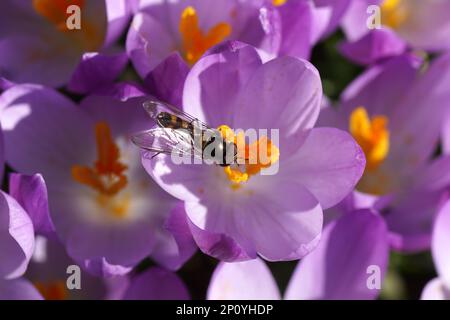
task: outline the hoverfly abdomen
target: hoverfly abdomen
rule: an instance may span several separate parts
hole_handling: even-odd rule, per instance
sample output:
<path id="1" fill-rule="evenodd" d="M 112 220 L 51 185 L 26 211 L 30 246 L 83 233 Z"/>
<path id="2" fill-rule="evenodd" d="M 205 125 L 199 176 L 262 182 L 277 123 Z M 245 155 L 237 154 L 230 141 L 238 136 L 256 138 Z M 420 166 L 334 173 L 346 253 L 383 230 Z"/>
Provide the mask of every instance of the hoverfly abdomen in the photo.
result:
<path id="1" fill-rule="evenodd" d="M 159 126 L 163 128 L 176 129 L 185 129 L 191 131 L 193 130 L 193 125 L 187 121 L 182 119 L 179 117 L 173 114 L 171 114 L 167 112 L 161 112 L 156 116 L 156 121 Z"/>

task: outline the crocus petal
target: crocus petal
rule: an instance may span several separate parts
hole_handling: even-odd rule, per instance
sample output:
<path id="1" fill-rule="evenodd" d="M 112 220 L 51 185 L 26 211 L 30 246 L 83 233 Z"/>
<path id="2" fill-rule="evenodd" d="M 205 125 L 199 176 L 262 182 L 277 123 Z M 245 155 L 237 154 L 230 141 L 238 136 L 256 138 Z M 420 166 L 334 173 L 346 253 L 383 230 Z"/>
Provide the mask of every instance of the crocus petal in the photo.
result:
<path id="1" fill-rule="evenodd" d="M 0 280 L 0 300 L 43 300 L 43 298 L 36 288 L 28 281 L 24 279 L 16 279 L 12 280 Z"/>
<path id="2" fill-rule="evenodd" d="M 450 14 L 450 3 L 447 1 L 433 1 L 425 3 L 424 1 L 417 0 L 408 1 L 409 11 L 409 15 L 405 22 L 398 28 L 398 33 L 410 43 L 413 47 L 432 51 L 445 50 L 450 48 L 450 39 L 449 35 L 450 31 L 450 24 L 449 20 Z"/>
<path id="3" fill-rule="evenodd" d="M 436 267 L 438 273 L 443 282 L 447 285 L 448 289 L 450 289 L 450 255 L 448 250 L 450 243 L 450 235 L 449 231 L 450 225 L 450 202 L 447 202 L 445 206 L 441 210 L 438 215 L 436 219 L 433 232 L 432 245 L 432 251 L 433 257 Z"/>
<path id="4" fill-rule="evenodd" d="M 4 167 L 5 163 L 4 144 L 3 132 L 0 124 L 0 181 L 3 181 Z"/>
<path id="5" fill-rule="evenodd" d="M 289 55 L 301 58 L 308 59 L 312 48 L 312 41 L 311 36 L 312 30 L 313 8 L 311 2 L 299 0 L 293 0 L 295 1 L 290 1 L 279 7 L 280 14 L 282 22 L 282 40 L 279 55 Z"/>
<path id="6" fill-rule="evenodd" d="M 383 59 L 395 56 L 400 55 L 405 51 L 407 47 L 405 42 L 395 34 L 392 30 L 384 28 L 385 29 L 375 29 L 368 33 L 360 39 L 354 42 L 344 42 L 340 47 L 341 53 L 349 59 L 357 63 L 364 65 L 371 65 Z"/>
<path id="7" fill-rule="evenodd" d="M 68 88 L 73 92 L 80 94 L 85 94 L 93 92 L 100 88 L 113 82 L 125 68 L 128 62 L 128 56 L 124 53 L 112 54 L 112 55 L 94 52 L 84 53 L 68 84 Z"/>
<path id="8" fill-rule="evenodd" d="M 189 300 L 190 296 L 188 291 L 181 279 L 179 279 L 177 275 L 163 269 L 154 267 L 132 278 L 130 285 L 124 296 L 123 300 Z"/>
<path id="9" fill-rule="evenodd" d="M 34 247 L 34 232 L 32 222 L 27 214 L 19 204 L 10 196 L 0 191 L 0 279 L 9 279 L 16 278 L 22 275 L 25 271 L 33 253 Z"/>
<path id="10" fill-rule="evenodd" d="M 347 133 L 338 129 L 330 128 L 314 128 L 306 139 L 303 145 L 290 157 L 280 163 L 280 170 L 279 175 L 281 175 L 295 179 L 301 183 L 317 198 L 324 209 L 331 207 L 339 202 L 352 191 L 364 172 L 365 162 L 364 153 L 354 139 Z"/>
<path id="11" fill-rule="evenodd" d="M 190 114 L 207 123 L 213 127 L 217 127 L 224 124 L 231 125 L 234 110 L 232 108 L 240 90 L 247 82 L 250 76 L 254 73 L 255 69 L 261 65 L 261 60 L 255 48 L 239 42 L 230 41 L 215 48 L 206 56 L 196 63 L 187 77 L 183 94 L 183 106 L 185 111 Z"/>
<path id="12" fill-rule="evenodd" d="M 10 35 L 6 38 L 0 39 L 0 67 L 3 76 L 17 83 L 39 83 L 50 86 L 59 86 L 65 83 L 74 69 L 77 63 L 79 52 L 70 49 L 73 45 L 70 40 L 58 35 L 48 34 L 37 36 L 34 32 L 33 35 L 27 34 L 20 34 Z M 39 59 L 30 59 L 30 54 L 34 54 Z M 55 39 L 51 42 L 44 40 L 48 37 Z M 39 34 L 40 31 L 34 31 Z"/>
<path id="13" fill-rule="evenodd" d="M 446 286 L 444 282 L 439 278 L 435 278 L 435 279 L 430 280 L 426 285 L 422 292 L 420 300 L 450 300 L 450 291 Z"/>
<path id="14" fill-rule="evenodd" d="M 239 97 L 236 101 L 233 124 L 235 128 L 253 128 L 264 129 L 275 128 L 280 130 L 281 139 L 313 127 L 318 117 L 321 105 L 322 91 L 321 81 L 317 70 L 309 62 L 291 57 L 282 57 L 266 63 L 258 68 L 252 75 L 248 83 L 241 92 Z"/>
<path id="15" fill-rule="evenodd" d="M 269 269 L 263 261 L 257 258 L 249 261 L 233 263 L 220 263 L 216 268 L 213 274 L 208 288 L 207 297 L 208 300 L 280 300 L 280 293 L 274 278 Z"/>
<path id="16" fill-rule="evenodd" d="M 132 267 L 109 263 L 104 257 L 100 257 L 102 258 L 85 259 L 78 262 L 82 267 L 92 275 L 98 277 L 102 277 L 106 278 L 119 276 L 123 276 L 129 273 L 132 269 Z M 68 253 L 76 257 L 79 254 L 70 252 Z M 68 246 L 72 245 L 69 242 Z"/>
<path id="17" fill-rule="evenodd" d="M 348 118 L 352 110 L 359 106 L 363 106 L 368 110 L 375 115 L 384 115 L 391 116 L 394 106 L 398 105 L 406 92 L 411 86 L 416 77 L 418 67 L 416 61 L 408 55 L 404 55 L 389 60 L 385 63 L 374 66 L 370 68 L 352 82 L 345 90 L 342 96 L 343 97 L 341 105 L 342 110 L 346 119 L 346 128 L 348 128 Z M 390 128 L 394 125 L 390 121 Z"/>
<path id="18" fill-rule="evenodd" d="M 106 11 L 107 21 L 107 28 L 103 47 L 107 47 L 114 43 L 122 34 L 125 29 L 127 28 L 129 20 L 136 6 L 136 0 L 105 0 Z"/>
<path id="19" fill-rule="evenodd" d="M 315 5 L 313 15 L 313 29 L 312 37 L 313 43 L 315 43 L 322 38 L 329 35 L 330 33 L 334 31 L 341 21 L 342 18 L 346 12 L 352 0 L 314 0 Z"/>
<path id="20" fill-rule="evenodd" d="M 420 190 L 412 191 L 408 190 L 403 193 L 393 198 L 391 203 L 387 202 L 386 204 L 382 205 L 380 209 L 384 217 L 390 232 L 390 243 L 393 249 L 405 252 L 414 252 L 428 249 L 430 245 L 433 219 L 438 209 L 442 195 L 442 191 L 430 191 Z"/>
<path id="21" fill-rule="evenodd" d="M 42 175 L 38 174 L 30 176 L 13 173 L 10 177 L 9 183 L 10 195 L 15 198 L 22 207 L 23 207 L 30 217 L 33 223 L 35 233 L 51 237 L 55 236 L 54 232 L 55 232 L 54 226 L 49 213 L 47 188 Z"/>
<path id="22" fill-rule="evenodd" d="M 142 86 L 138 84 L 131 82 L 120 82 L 118 83 L 114 83 L 103 87 L 97 90 L 95 94 L 99 96 L 107 96 L 115 99 L 116 100 L 124 102 L 130 99 L 139 97 L 148 96 L 147 90 Z"/>
<path id="23" fill-rule="evenodd" d="M 212 197 L 205 191 L 204 203 L 186 202 L 186 211 L 192 223 L 202 230 L 227 235 L 245 249 L 248 256 L 252 257 L 255 251 L 267 260 L 274 261 L 294 260 L 301 258 L 310 252 L 318 244 L 322 225 L 322 211 L 317 201 L 306 189 L 290 181 L 276 181 L 273 186 L 266 186 L 255 177 L 251 191 L 253 195 L 249 198 L 237 197 L 232 202 L 239 203 L 239 207 L 231 207 L 231 205 L 214 201 L 206 202 Z M 295 197 L 288 197 L 287 194 L 295 194 Z M 231 258 L 239 261 L 240 256 Z M 227 257 L 226 261 L 234 261 Z M 265 204 L 264 207 L 260 206 L 261 202 Z M 199 247 L 203 249 L 200 242 Z M 274 190 L 276 184 L 276 193 Z"/>
<path id="24" fill-rule="evenodd" d="M 446 53 L 434 60 L 424 74 L 419 77 L 412 87 L 408 90 L 406 95 L 392 117 L 392 121 L 398 124 L 394 135 L 392 135 L 391 148 L 394 150 L 399 150 L 400 156 L 408 157 L 410 162 L 414 159 L 416 163 L 423 163 L 432 155 L 439 140 L 441 130 L 445 116 L 450 107 L 450 92 L 447 85 L 450 81 L 450 53 Z M 402 159 L 400 158 L 395 160 L 400 164 L 407 163 L 408 159 Z M 414 106 L 414 112 L 411 112 L 411 106 Z M 420 128 L 419 135 L 417 128 Z"/>
<path id="25" fill-rule="evenodd" d="M 152 71 L 148 75 L 145 79 L 145 84 L 149 91 L 151 93 L 157 98 L 163 101 L 165 101 L 175 106 L 182 107 L 182 101 L 183 89 L 186 77 L 189 71 L 189 68 L 178 53 L 173 53 L 162 62 Z"/>
<path id="26" fill-rule="evenodd" d="M 367 26 L 367 21 L 370 16 L 368 15 L 367 10 L 371 5 L 377 5 L 381 4 L 383 0 L 352 0 L 348 9 L 343 19 L 342 23 L 342 27 L 348 40 L 350 41 L 354 41 L 359 39 L 363 36 L 370 31 Z"/>
<path id="27" fill-rule="evenodd" d="M 450 117 L 448 114 L 446 118 L 445 118 L 441 136 L 443 153 L 448 154 L 450 154 Z"/>
<path id="28" fill-rule="evenodd" d="M 152 256 L 155 260 L 166 268 L 172 270 L 177 270 L 194 254 L 197 248 L 192 236 L 187 220 L 186 213 L 184 209 L 184 204 L 180 201 L 172 210 L 165 224 L 164 229 L 160 231 L 160 235 L 153 251 Z"/>
<path id="29" fill-rule="evenodd" d="M 163 25 L 150 15 L 143 13 L 138 13 L 134 18 L 131 26 L 129 30 L 126 42 L 126 50 L 136 70 L 141 77 L 145 78 L 149 72 L 168 56 L 176 46 L 176 44 L 170 34 L 170 31 L 166 29 Z"/>
<path id="30" fill-rule="evenodd" d="M 193 223 L 189 221 L 190 230 L 199 248 L 202 252 L 219 260 L 232 262 L 243 261 L 256 258 L 256 252 L 253 250 L 246 249 L 231 237 L 223 233 L 213 232 L 199 228 Z"/>
<path id="31" fill-rule="evenodd" d="M 6 159 L 9 164 L 19 172 L 30 175 L 41 172 L 49 186 L 52 179 L 70 174 L 70 169 L 73 164 L 91 160 L 88 154 L 91 147 L 90 153 L 95 155 L 94 145 L 87 146 L 85 141 L 89 141 L 89 134 L 92 130 L 93 122 L 82 112 L 78 111 L 73 102 L 55 91 L 38 85 L 17 85 L 4 92 L 0 98 L 1 121 L 5 139 Z M 29 155 L 34 155 L 31 161 Z M 61 123 L 66 124 L 62 128 Z"/>
<path id="32" fill-rule="evenodd" d="M 388 254 L 387 229 L 382 218 L 368 210 L 361 210 L 350 213 L 331 223 L 324 230 L 322 239 L 317 248 L 300 262 L 290 281 L 285 295 L 286 299 L 374 299 L 379 294 L 382 281 L 387 268 Z M 376 280 L 371 283 L 371 277 Z"/>

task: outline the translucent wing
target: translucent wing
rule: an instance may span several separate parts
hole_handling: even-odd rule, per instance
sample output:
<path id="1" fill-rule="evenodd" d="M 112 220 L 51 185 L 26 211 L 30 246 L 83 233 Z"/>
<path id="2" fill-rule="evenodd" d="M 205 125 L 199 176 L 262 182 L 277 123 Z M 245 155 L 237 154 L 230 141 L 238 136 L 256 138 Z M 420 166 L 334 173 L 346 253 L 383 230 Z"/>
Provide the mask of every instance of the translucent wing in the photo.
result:
<path id="1" fill-rule="evenodd" d="M 211 129 L 210 127 L 196 118 L 169 104 L 156 100 L 150 100 L 143 103 L 143 106 L 152 119 L 156 121 L 156 117 L 162 112 L 167 112 L 173 114 L 186 121 L 192 124 L 198 128 L 202 130 L 206 130 Z"/>
<path id="2" fill-rule="evenodd" d="M 132 142 L 142 149 L 146 150 L 152 153 L 157 154 L 163 153 L 166 154 L 176 154 L 180 156 L 189 156 L 201 159 L 202 157 L 201 145 L 199 148 L 187 130 L 178 129 L 162 128 L 156 127 L 136 134 L 131 137 Z"/>

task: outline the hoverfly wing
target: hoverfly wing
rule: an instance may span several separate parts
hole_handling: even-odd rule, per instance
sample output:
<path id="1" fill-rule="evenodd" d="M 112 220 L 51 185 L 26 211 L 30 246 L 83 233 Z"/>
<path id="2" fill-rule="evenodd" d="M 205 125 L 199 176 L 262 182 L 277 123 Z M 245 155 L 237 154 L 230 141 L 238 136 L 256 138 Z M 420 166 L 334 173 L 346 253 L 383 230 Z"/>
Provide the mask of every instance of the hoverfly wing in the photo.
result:
<path id="1" fill-rule="evenodd" d="M 186 156 L 195 157 L 201 159 L 202 157 L 202 152 L 200 148 L 196 147 L 195 141 L 193 141 L 192 136 L 186 131 L 177 129 L 161 128 L 157 127 L 144 131 L 138 133 L 132 136 L 131 139 L 133 143 L 142 149 L 155 154 L 165 153 L 163 154 L 176 154 L 180 156 Z"/>
<path id="2" fill-rule="evenodd" d="M 156 121 L 158 114 L 165 112 L 175 115 L 181 119 L 186 121 L 201 130 L 211 129 L 210 127 L 196 118 L 181 110 L 176 107 L 166 103 L 156 100 L 148 100 L 143 103 L 143 107 L 152 119 Z"/>

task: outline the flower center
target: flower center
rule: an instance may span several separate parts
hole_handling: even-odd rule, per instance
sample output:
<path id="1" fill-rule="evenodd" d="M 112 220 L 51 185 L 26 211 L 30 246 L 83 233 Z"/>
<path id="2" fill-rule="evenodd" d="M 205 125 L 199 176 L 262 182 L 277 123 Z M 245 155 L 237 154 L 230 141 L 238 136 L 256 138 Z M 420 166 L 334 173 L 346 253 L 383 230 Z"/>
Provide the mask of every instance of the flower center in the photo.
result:
<path id="1" fill-rule="evenodd" d="M 86 19 L 82 19 L 82 25 L 81 30 L 70 30 L 67 26 L 67 20 L 69 16 L 66 9 L 71 5 L 75 5 L 82 9 L 85 5 L 85 0 L 32 0 L 33 7 L 36 13 L 45 18 L 57 28 L 61 32 L 62 32 L 69 37 L 85 51 L 96 51 L 101 47 L 103 40 L 102 32 L 91 22 Z"/>
<path id="2" fill-rule="evenodd" d="M 381 14 L 382 20 L 384 25 L 388 26 L 394 29 L 400 27 L 407 18 L 408 14 L 408 11 L 404 0 L 385 0 L 381 6 Z"/>
<path id="3" fill-rule="evenodd" d="M 389 152 L 389 131 L 387 128 L 388 120 L 386 116 L 380 116 L 382 115 L 375 116 L 370 119 L 366 110 L 364 107 L 358 107 L 352 112 L 350 116 L 349 131 L 361 147 L 366 157 L 366 168 L 370 171 L 376 170 L 381 163 L 385 160 Z"/>
<path id="4" fill-rule="evenodd" d="M 45 299 L 46 300 L 63 300 L 67 299 L 68 295 L 68 292 L 64 281 L 53 281 L 51 282 L 45 283 L 39 282 L 35 282 L 34 284 L 37 289 Z"/>
<path id="5" fill-rule="evenodd" d="M 130 201 L 129 197 L 116 198 L 116 195 L 127 186 L 128 180 L 125 174 L 127 166 L 119 161 L 120 157 L 120 151 L 118 145 L 114 142 L 109 125 L 103 122 L 98 122 L 95 127 L 95 132 L 97 148 L 97 159 L 92 167 L 87 166 L 75 165 L 72 168 L 72 178 L 79 183 L 87 186 L 98 192 L 97 202 L 115 216 L 120 217 L 125 217 L 127 213 Z"/>
<path id="6" fill-rule="evenodd" d="M 275 6 L 280 6 L 286 3 L 287 0 L 272 0 L 272 4 Z"/>
<path id="7" fill-rule="evenodd" d="M 219 43 L 231 34 L 232 27 L 228 23 L 222 22 L 209 29 L 207 33 L 203 33 L 199 26 L 199 20 L 196 11 L 193 7 L 189 6 L 184 9 L 181 15 L 179 26 L 179 30 L 181 34 L 183 47 L 186 61 L 191 65 L 195 63 L 209 48 Z"/>
<path id="8" fill-rule="evenodd" d="M 239 165 L 235 166 L 230 166 L 224 167 L 224 171 L 227 177 L 231 182 L 231 189 L 237 189 L 253 175 L 257 174 L 263 169 L 268 168 L 279 160 L 280 153 L 278 147 L 273 144 L 265 135 L 260 138 L 255 142 L 251 144 L 246 144 L 243 132 L 241 131 L 237 136 L 232 129 L 225 125 L 221 125 L 218 129 L 225 140 L 229 142 L 234 142 L 237 147 L 237 153 L 239 158 L 245 159 L 245 163 L 242 169 Z"/>

